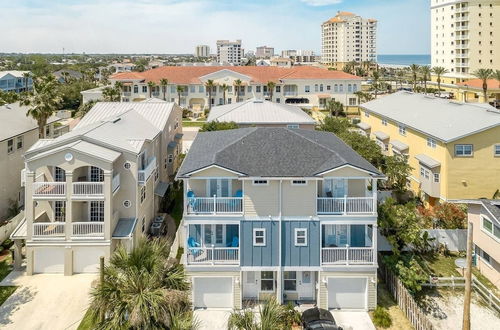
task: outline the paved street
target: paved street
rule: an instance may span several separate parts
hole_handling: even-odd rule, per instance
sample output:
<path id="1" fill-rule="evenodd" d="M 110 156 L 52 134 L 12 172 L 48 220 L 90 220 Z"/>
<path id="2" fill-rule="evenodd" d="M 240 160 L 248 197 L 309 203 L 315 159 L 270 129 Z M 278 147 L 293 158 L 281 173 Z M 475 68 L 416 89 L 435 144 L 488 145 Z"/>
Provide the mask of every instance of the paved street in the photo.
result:
<path id="1" fill-rule="evenodd" d="M 20 286 L 15 291 L 0 308 L 0 328 L 22 330 L 44 329 L 57 330 L 76 329 L 85 313 L 89 302 L 89 292 L 92 281 L 97 278 L 95 274 L 79 274 L 71 276 L 65 276 L 57 274 L 39 274 L 32 276 L 27 276 L 19 271 L 12 271 L 0 284 L 1 286 L 11 285 Z"/>

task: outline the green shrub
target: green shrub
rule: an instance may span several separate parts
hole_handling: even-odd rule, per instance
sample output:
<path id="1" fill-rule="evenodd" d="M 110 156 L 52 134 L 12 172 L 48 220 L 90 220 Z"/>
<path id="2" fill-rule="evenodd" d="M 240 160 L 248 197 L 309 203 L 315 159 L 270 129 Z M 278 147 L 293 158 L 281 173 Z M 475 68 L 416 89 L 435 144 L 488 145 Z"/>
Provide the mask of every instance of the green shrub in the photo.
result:
<path id="1" fill-rule="evenodd" d="M 373 321 L 374 325 L 378 327 L 387 328 L 391 326 L 392 324 L 391 316 L 390 315 L 386 309 L 378 305 L 373 314 Z"/>
<path id="2" fill-rule="evenodd" d="M 9 249 L 14 243 L 11 239 L 6 239 L 2 244 L 1 246 L 5 249 Z"/>

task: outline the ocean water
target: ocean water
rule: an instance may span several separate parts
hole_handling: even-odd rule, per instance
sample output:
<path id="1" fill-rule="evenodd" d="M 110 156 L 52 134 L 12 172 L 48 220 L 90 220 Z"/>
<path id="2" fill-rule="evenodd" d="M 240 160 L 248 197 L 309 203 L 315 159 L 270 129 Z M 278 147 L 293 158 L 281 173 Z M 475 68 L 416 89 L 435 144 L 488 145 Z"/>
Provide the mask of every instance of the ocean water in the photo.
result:
<path id="1" fill-rule="evenodd" d="M 395 65 L 399 65 L 408 66 L 412 64 L 423 65 L 431 65 L 431 55 L 378 55 L 377 60 L 379 64 Z"/>

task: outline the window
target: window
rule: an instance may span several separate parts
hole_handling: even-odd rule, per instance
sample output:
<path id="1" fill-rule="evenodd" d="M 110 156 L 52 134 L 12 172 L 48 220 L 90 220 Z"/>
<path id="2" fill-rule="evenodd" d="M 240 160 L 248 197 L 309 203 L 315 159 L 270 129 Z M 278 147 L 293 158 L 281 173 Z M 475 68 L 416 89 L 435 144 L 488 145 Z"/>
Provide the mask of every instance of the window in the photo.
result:
<path id="1" fill-rule="evenodd" d="M 143 217 L 142 220 L 142 227 L 141 229 L 143 234 L 145 231 L 146 224 L 145 221 L 145 217 Z"/>
<path id="2" fill-rule="evenodd" d="M 499 145 L 495 145 L 494 148 L 494 156 L 499 157 L 500 155 L 500 143 Z"/>
<path id="3" fill-rule="evenodd" d="M 387 120 L 386 119 L 382 119 L 381 122 L 383 126 L 387 126 L 388 124 Z"/>
<path id="4" fill-rule="evenodd" d="M 344 88 L 343 89 L 344 85 L 342 84 L 340 84 L 339 87 L 339 92 L 343 92 Z"/>
<path id="5" fill-rule="evenodd" d="M 14 141 L 13 139 L 9 139 L 7 142 L 7 151 L 9 154 L 13 152 L 14 150 Z"/>
<path id="6" fill-rule="evenodd" d="M 147 93 L 147 86 L 142 86 L 142 91 L 143 93 Z"/>
<path id="7" fill-rule="evenodd" d="M 334 92 L 338 92 L 338 84 L 335 84 L 334 87 Z"/>
<path id="8" fill-rule="evenodd" d="M 310 91 L 310 86 L 308 85 L 306 85 L 304 91 L 305 89 L 305 93 L 309 93 Z"/>
<path id="9" fill-rule="evenodd" d="M 318 92 L 319 87 L 318 84 L 315 84 L 314 87 L 315 92 Z"/>
<path id="10" fill-rule="evenodd" d="M 253 180 L 253 185 L 268 185 L 268 180 Z"/>
<path id="11" fill-rule="evenodd" d="M 284 274 L 284 290 L 287 291 L 296 291 L 297 277 L 296 272 L 294 271 L 285 271 Z"/>
<path id="12" fill-rule="evenodd" d="M 171 85 L 170 92 L 172 93 L 176 93 L 176 85 Z"/>
<path id="13" fill-rule="evenodd" d="M 427 140 L 427 146 L 431 147 L 432 148 L 436 148 L 436 141 L 432 138 L 428 137 Z"/>
<path id="14" fill-rule="evenodd" d="M 272 271 L 262 271 L 261 274 L 261 291 L 274 291 L 274 272 Z"/>
<path id="15" fill-rule="evenodd" d="M 265 246 L 266 244 L 266 239 L 265 234 L 266 236 L 266 230 L 263 228 L 255 228 L 253 231 L 253 245 L 256 246 Z"/>
<path id="16" fill-rule="evenodd" d="M 482 218 L 482 226 L 483 230 L 484 230 L 491 234 L 492 232 L 493 234 L 493 223 L 489 220 L 483 217 Z"/>
<path id="17" fill-rule="evenodd" d="M 261 92 L 261 86 L 256 86 L 256 92 L 259 93 Z"/>
<path id="18" fill-rule="evenodd" d="M 275 89 L 276 92 L 279 93 L 281 92 L 281 86 L 276 86 Z"/>
<path id="19" fill-rule="evenodd" d="M 307 229 L 305 228 L 295 228 L 294 233 L 295 231 L 295 246 L 307 246 Z"/>
<path id="20" fill-rule="evenodd" d="M 136 95 L 138 92 L 138 86 L 136 85 L 134 85 L 133 90 L 133 91 Z"/>
<path id="21" fill-rule="evenodd" d="M 287 128 L 292 129 L 297 129 L 299 128 L 299 124 L 289 124 L 288 123 Z"/>
<path id="22" fill-rule="evenodd" d="M 439 183 L 440 181 L 440 174 L 438 173 L 434 173 L 433 175 L 434 179 L 434 183 Z"/>
<path id="23" fill-rule="evenodd" d="M 349 98 L 349 106 L 355 106 L 357 102 L 357 99 L 355 98 Z"/>
<path id="24" fill-rule="evenodd" d="M 172 154 L 169 154 L 168 157 L 168 163 L 172 163 L 173 162 L 173 158 L 174 158 Z"/>
<path id="25" fill-rule="evenodd" d="M 305 180 L 292 180 L 292 185 L 306 185 L 307 183 L 307 181 Z"/>
<path id="26" fill-rule="evenodd" d="M 131 206 L 131 202 L 129 200 L 125 200 L 124 202 L 123 200 L 123 205 L 125 208 L 129 208 Z"/>
<path id="27" fill-rule="evenodd" d="M 281 102 L 280 98 L 276 98 L 276 103 L 281 103 Z"/>
<path id="28" fill-rule="evenodd" d="M 18 136 L 16 140 L 17 140 L 17 149 L 22 149 L 23 147 L 23 136 Z"/>
<path id="29" fill-rule="evenodd" d="M 128 170 L 129 169 L 131 168 L 131 163 L 129 162 L 125 162 L 123 166 L 124 168 Z"/>
<path id="30" fill-rule="evenodd" d="M 54 211 L 55 221 L 60 222 L 64 222 L 65 220 L 65 201 L 55 201 L 54 206 Z"/>
<path id="31" fill-rule="evenodd" d="M 143 186 L 141 188 L 141 205 L 146 198 L 146 188 L 147 187 Z"/>
<path id="32" fill-rule="evenodd" d="M 472 156 L 473 154 L 473 145 L 469 144 L 457 144 L 459 145 L 455 145 L 455 156 L 458 157 L 465 157 Z"/>
<path id="33" fill-rule="evenodd" d="M 399 134 L 403 136 L 406 136 L 406 127 L 403 125 L 398 125 L 399 129 Z"/>
<path id="34" fill-rule="evenodd" d="M 198 89 L 199 94 L 200 93 L 204 93 L 204 86 L 202 85 L 200 85 Z"/>
<path id="35" fill-rule="evenodd" d="M 91 201 L 90 204 L 90 221 L 100 221 L 100 222 L 104 221 L 104 201 Z"/>

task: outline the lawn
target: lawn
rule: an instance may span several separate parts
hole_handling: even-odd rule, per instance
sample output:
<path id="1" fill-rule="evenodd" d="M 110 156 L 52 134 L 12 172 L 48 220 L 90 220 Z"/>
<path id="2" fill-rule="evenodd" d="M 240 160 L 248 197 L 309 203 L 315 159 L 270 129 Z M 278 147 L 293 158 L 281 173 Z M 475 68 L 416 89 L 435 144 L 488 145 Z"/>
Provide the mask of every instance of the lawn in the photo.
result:
<path id="1" fill-rule="evenodd" d="M 205 123 L 205 121 L 183 121 L 182 123 L 183 127 L 202 127 Z"/>
<path id="2" fill-rule="evenodd" d="M 11 255 L 9 250 L 4 250 L 0 256 L 1 260 L 0 265 L 0 281 L 4 279 L 12 270 L 12 260 Z M 17 287 L 13 286 L 0 286 L 0 305 L 2 305 L 9 296 L 15 291 Z"/>
<path id="3" fill-rule="evenodd" d="M 78 330 L 91 330 L 95 327 L 93 327 L 93 323 L 91 320 L 89 311 L 87 310 L 80 324 L 77 329 Z"/>
<path id="4" fill-rule="evenodd" d="M 178 189 L 177 189 L 172 192 L 173 196 L 172 197 L 174 205 L 170 213 L 170 214 L 174 219 L 176 223 L 177 228 L 178 227 L 182 219 L 183 215 L 183 190 L 181 184 Z"/>
<path id="5" fill-rule="evenodd" d="M 430 275 L 434 275 L 440 277 L 462 276 L 456 269 L 455 260 L 460 256 L 457 254 L 452 254 L 449 256 L 444 256 L 440 254 L 435 254 L 431 255 L 422 255 L 418 256 L 417 260 L 422 268 Z"/>
<path id="6" fill-rule="evenodd" d="M 391 317 L 392 322 L 392 326 L 388 328 L 376 328 L 378 329 L 401 330 L 409 330 L 413 329 L 413 327 L 400 308 L 396 304 L 386 286 L 384 282 L 379 282 L 377 288 L 377 305 L 386 308 L 388 312 Z M 373 312 L 370 312 L 370 316 L 373 320 Z"/>

